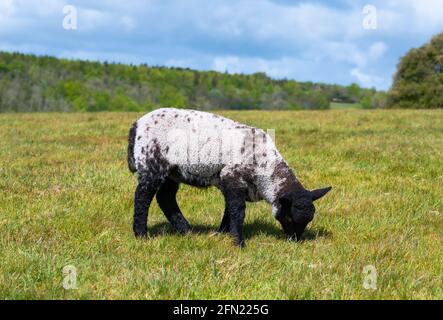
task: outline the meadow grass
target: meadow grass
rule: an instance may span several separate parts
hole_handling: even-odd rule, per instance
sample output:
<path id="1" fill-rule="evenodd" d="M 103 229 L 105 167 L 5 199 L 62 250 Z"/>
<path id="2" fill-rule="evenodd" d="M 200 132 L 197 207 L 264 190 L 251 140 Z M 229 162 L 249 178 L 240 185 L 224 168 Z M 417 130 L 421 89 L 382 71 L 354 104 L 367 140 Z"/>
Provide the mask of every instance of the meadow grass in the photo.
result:
<path id="1" fill-rule="evenodd" d="M 195 230 L 190 235 L 177 235 L 172 232 L 156 202 L 152 204 L 149 217 L 149 240 L 136 240 L 132 233 L 133 194 L 137 179 L 128 172 L 126 161 L 127 133 L 131 123 L 141 115 L 136 113 L 24 114 L 0 114 L 0 299 L 216 299 L 410 299 L 443 299 L 443 111 L 395 111 L 334 110 L 321 112 L 271 111 L 217 112 L 230 118 L 266 129 L 275 129 L 277 146 L 306 188 L 314 188 L 332 185 L 334 190 L 317 202 L 317 213 L 301 242 L 287 242 L 268 205 L 264 202 L 248 204 L 245 230 L 247 247 L 241 250 L 234 246 L 229 236 L 214 233 L 222 218 L 223 198 L 218 190 L 182 186 L 178 194 L 179 204 Z M 67 264 L 77 268 L 77 289 L 65 290 L 62 285 L 64 277 L 62 271 Z M 376 290 L 364 289 L 366 265 L 375 266 L 377 273 Z"/>
<path id="2" fill-rule="evenodd" d="M 359 103 L 347 103 L 335 102 L 331 102 L 330 105 L 330 109 L 334 110 L 339 109 L 362 109 L 362 105 Z"/>

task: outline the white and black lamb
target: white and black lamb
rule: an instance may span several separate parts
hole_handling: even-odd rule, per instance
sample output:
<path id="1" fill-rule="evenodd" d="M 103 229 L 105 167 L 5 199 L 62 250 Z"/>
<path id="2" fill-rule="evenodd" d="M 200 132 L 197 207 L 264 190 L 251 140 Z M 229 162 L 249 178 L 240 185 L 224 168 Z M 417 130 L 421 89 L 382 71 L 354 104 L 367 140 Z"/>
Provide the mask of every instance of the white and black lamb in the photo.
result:
<path id="1" fill-rule="evenodd" d="M 147 236 L 147 218 L 150 204 L 155 194 L 160 207 L 175 230 L 182 233 L 190 231 L 191 227 L 181 212 L 176 200 L 176 196 L 180 182 L 198 187 L 215 186 L 222 191 L 225 201 L 225 209 L 219 232 L 231 232 L 237 245 L 244 246 L 243 229 L 246 201 L 255 202 L 263 199 L 272 205 L 273 216 L 280 222 L 287 237 L 300 239 L 308 223 L 313 219 L 315 210 L 313 202 L 326 194 L 332 187 L 309 191 L 303 187 L 277 149 L 270 135 L 260 129 L 245 125 L 214 114 L 192 110 L 168 108 L 162 108 L 146 114 L 133 124 L 129 132 L 128 163 L 130 171 L 138 173 L 138 184 L 135 195 L 133 231 L 137 237 Z"/>

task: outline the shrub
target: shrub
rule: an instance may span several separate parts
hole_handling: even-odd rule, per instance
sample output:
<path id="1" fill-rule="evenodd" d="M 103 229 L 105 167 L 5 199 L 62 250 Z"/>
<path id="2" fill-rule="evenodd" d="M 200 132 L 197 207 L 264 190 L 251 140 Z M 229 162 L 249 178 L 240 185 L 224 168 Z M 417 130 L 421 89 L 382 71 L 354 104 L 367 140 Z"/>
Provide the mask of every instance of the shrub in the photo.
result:
<path id="1" fill-rule="evenodd" d="M 387 107 L 394 108 L 443 108 L 443 32 L 433 37 L 430 42 L 418 49 L 411 49 L 401 60 L 398 66 L 391 89 L 388 94 Z"/>

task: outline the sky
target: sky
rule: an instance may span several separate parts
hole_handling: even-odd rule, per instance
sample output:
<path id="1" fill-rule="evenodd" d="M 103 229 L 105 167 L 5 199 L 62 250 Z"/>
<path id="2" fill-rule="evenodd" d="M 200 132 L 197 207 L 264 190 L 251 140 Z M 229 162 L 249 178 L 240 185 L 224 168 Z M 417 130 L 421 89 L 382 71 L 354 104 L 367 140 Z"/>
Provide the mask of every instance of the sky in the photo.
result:
<path id="1" fill-rule="evenodd" d="M 399 59 L 411 48 L 423 45 L 434 35 L 443 31 L 443 0 L 342 0 L 320 1 L 259 0 L 106 0 L 0 0 L 0 50 L 52 55 L 57 57 L 139 64 L 185 67 L 201 70 L 213 70 L 232 73 L 246 73 L 265 72 L 272 78 L 343 84 L 357 83 L 362 86 L 385 90 L 389 88 Z"/>

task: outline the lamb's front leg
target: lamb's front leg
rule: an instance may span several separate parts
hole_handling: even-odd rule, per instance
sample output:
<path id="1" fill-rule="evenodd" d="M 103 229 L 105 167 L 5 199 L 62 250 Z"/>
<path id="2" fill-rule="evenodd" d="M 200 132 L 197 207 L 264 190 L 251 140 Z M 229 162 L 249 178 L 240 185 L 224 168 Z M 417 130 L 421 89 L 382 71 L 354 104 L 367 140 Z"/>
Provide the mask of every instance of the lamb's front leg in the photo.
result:
<path id="1" fill-rule="evenodd" d="M 147 237 L 147 226 L 148 212 L 150 204 L 152 200 L 160 185 L 160 181 L 147 181 L 147 179 L 141 178 L 135 192 L 134 209 L 133 231 L 136 237 Z"/>
<path id="2" fill-rule="evenodd" d="M 245 247 L 245 242 L 243 236 L 243 230 L 245 215 L 245 210 L 246 206 L 245 202 L 245 198 L 243 190 L 240 190 L 228 188 L 224 188 L 222 191 L 225 199 L 225 213 L 229 216 L 230 230 L 236 244 L 241 247 Z"/>
<path id="3" fill-rule="evenodd" d="M 218 230 L 218 232 L 222 233 L 226 233 L 230 231 L 230 216 L 226 209 L 225 209 L 221 224 Z"/>

